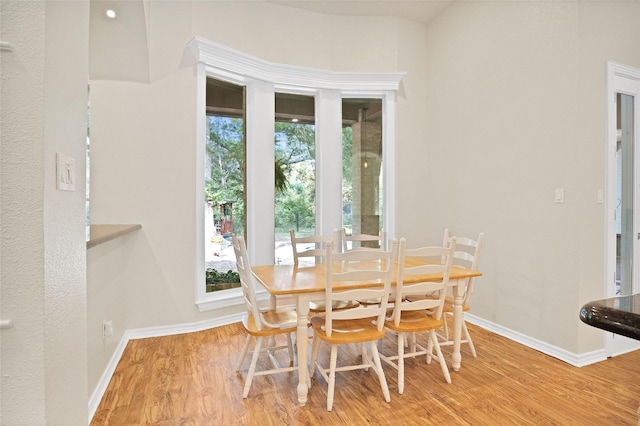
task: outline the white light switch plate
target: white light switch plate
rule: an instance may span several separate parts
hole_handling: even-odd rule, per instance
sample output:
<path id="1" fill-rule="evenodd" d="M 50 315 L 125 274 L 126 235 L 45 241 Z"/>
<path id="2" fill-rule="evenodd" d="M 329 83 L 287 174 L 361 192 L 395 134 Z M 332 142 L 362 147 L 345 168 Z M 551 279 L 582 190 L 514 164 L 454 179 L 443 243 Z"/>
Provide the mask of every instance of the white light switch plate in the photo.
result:
<path id="1" fill-rule="evenodd" d="M 57 162 L 56 171 L 57 175 L 56 184 L 57 189 L 60 190 L 74 191 L 76 178 L 75 171 L 75 160 L 57 152 L 56 157 Z"/>
<path id="2" fill-rule="evenodd" d="M 558 203 L 564 203 L 564 189 L 562 188 L 556 188 L 555 191 L 555 202 Z"/>

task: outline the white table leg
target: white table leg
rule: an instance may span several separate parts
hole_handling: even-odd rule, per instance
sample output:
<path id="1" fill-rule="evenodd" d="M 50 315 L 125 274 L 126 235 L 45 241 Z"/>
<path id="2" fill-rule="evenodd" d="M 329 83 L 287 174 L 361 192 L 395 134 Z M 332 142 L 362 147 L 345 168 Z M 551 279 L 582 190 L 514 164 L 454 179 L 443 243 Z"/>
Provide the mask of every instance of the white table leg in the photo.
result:
<path id="1" fill-rule="evenodd" d="M 461 364 L 461 353 L 460 353 L 462 329 L 463 313 L 463 309 L 462 307 L 464 295 L 464 286 L 465 280 L 456 280 L 456 283 L 453 288 L 454 297 L 453 316 L 453 342 L 452 365 L 454 371 L 459 371 Z"/>
<path id="2" fill-rule="evenodd" d="M 296 299 L 296 309 L 298 317 L 297 324 L 297 337 L 296 341 L 297 351 L 298 370 L 299 382 L 297 387 L 298 401 L 300 405 L 305 405 L 307 400 L 307 395 L 310 384 L 310 380 L 308 372 L 308 361 L 307 357 L 308 341 L 308 328 L 309 298 L 309 294 L 299 294 Z"/>

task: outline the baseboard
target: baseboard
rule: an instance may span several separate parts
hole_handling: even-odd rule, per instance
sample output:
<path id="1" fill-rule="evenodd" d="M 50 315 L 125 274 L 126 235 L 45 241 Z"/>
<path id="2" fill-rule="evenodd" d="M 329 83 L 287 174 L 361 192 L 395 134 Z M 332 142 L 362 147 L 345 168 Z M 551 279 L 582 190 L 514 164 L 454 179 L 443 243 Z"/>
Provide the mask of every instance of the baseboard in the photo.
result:
<path id="1" fill-rule="evenodd" d="M 90 424 L 104 394 L 107 388 L 119 361 L 129 341 L 144 338 L 166 336 L 201 331 L 234 323 L 241 321 L 243 313 L 240 313 L 226 316 L 194 323 L 144 328 L 127 330 L 124 334 L 105 369 L 100 379 L 89 400 L 88 406 L 89 410 L 89 424 Z"/>
<path id="2" fill-rule="evenodd" d="M 121 339 L 103 373 L 90 398 L 88 407 L 89 411 L 89 424 L 90 424 L 107 387 L 118 363 L 125 349 L 129 339 L 127 338 L 125 333 L 122 339 Z"/>
<path id="3" fill-rule="evenodd" d="M 606 357 L 604 348 L 583 354 L 576 354 L 523 334 L 475 316 L 467 312 L 464 315 L 465 320 L 470 323 L 502 336 L 565 362 L 576 367 L 581 367 L 605 360 Z"/>

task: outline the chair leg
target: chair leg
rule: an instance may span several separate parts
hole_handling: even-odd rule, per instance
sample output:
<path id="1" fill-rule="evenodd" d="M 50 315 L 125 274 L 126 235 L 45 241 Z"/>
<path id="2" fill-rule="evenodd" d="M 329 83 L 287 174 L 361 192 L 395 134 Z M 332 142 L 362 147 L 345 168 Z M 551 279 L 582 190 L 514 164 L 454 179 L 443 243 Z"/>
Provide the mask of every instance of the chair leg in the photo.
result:
<path id="1" fill-rule="evenodd" d="M 243 398 L 247 398 L 250 389 L 258 358 L 261 349 L 263 337 L 257 337 L 256 344 L 253 353 L 251 364 L 246 377 L 244 389 L 243 394 Z"/>
<path id="2" fill-rule="evenodd" d="M 328 385 L 327 396 L 327 411 L 332 411 L 332 406 L 334 397 L 335 377 L 336 373 L 337 357 L 337 345 L 333 344 L 331 346 L 330 365 L 330 369 Z"/>
<path id="3" fill-rule="evenodd" d="M 247 335 L 242 350 L 236 365 L 236 371 L 239 371 L 246 356 L 251 339 L 252 341 L 252 336 L 248 334 Z"/>
<path id="4" fill-rule="evenodd" d="M 371 347 L 371 351 L 380 383 L 384 397 L 386 402 L 390 402 L 390 395 L 386 379 L 381 363 L 375 340 L 370 343 Z"/>
<path id="5" fill-rule="evenodd" d="M 292 367 L 293 367 L 294 363 L 294 356 L 292 340 L 291 333 L 288 333 L 287 335 L 287 339 L 288 351 L 290 359 L 290 363 L 289 366 Z"/>
<path id="6" fill-rule="evenodd" d="M 465 321 L 463 319 L 462 325 L 463 331 L 473 357 L 477 359 L 477 354 L 473 343 L 470 335 L 467 328 Z"/>
<path id="7" fill-rule="evenodd" d="M 366 343 L 362 341 L 361 346 L 361 359 L 362 365 L 368 364 L 369 363 L 369 359 L 366 347 Z M 366 368 L 363 370 L 367 371 L 370 369 Z"/>
<path id="8" fill-rule="evenodd" d="M 448 324 L 446 314 L 444 314 L 443 317 L 444 321 L 443 322 L 443 326 L 444 330 L 445 340 L 450 340 L 449 335 Z"/>
<path id="9" fill-rule="evenodd" d="M 321 343 L 319 338 L 315 337 L 314 337 L 312 341 L 312 346 L 311 359 L 310 364 L 309 377 L 312 377 L 314 375 L 316 366 L 318 352 L 319 352 L 320 343 Z"/>
<path id="10" fill-rule="evenodd" d="M 451 384 L 451 379 L 450 374 L 448 370 L 448 367 L 445 360 L 439 344 L 437 334 L 435 330 L 430 330 L 429 335 L 430 341 L 432 341 L 435 348 L 438 359 L 439 362 L 447 383 Z"/>
<path id="11" fill-rule="evenodd" d="M 397 362 L 398 372 L 398 393 L 403 395 L 404 387 L 404 352 L 405 344 L 404 333 L 397 333 L 398 338 L 397 342 L 398 350 L 398 358 Z"/>
<path id="12" fill-rule="evenodd" d="M 430 364 L 433 356 L 433 349 L 434 343 L 432 339 L 431 340 L 431 335 L 429 332 L 429 338 L 427 346 L 426 361 L 427 364 Z"/>
<path id="13" fill-rule="evenodd" d="M 268 348 L 273 348 L 275 345 L 276 347 L 275 337 L 276 336 L 269 336 L 267 339 L 265 347 Z"/>

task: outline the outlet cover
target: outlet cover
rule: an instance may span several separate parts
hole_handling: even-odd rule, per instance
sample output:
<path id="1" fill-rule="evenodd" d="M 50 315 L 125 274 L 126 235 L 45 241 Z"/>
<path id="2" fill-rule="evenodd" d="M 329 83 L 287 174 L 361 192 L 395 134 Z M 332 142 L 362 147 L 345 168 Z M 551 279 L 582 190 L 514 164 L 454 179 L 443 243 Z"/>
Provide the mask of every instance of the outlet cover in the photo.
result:
<path id="1" fill-rule="evenodd" d="M 112 336 L 113 332 L 113 326 L 112 321 L 109 320 L 105 320 L 103 323 L 103 337 L 108 337 Z"/>

